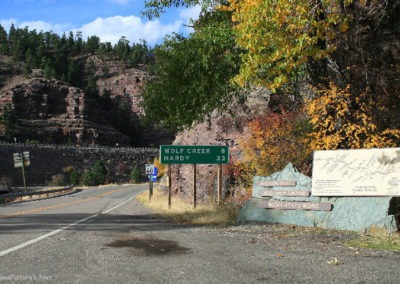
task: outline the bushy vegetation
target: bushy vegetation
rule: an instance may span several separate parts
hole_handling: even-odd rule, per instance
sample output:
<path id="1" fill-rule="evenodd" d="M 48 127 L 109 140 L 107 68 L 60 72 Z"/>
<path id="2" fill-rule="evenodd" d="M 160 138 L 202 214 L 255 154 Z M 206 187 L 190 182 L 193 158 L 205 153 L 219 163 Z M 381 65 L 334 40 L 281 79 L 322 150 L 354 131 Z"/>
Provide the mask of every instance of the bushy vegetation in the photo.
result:
<path id="1" fill-rule="evenodd" d="M 70 185 L 78 185 L 79 183 L 79 177 L 77 172 L 74 168 L 69 174 L 69 179 Z"/>
<path id="2" fill-rule="evenodd" d="M 310 135 L 310 148 L 315 150 L 336 149 L 349 149 L 372 148 L 395 147 L 400 145 L 400 130 L 391 128 L 386 125 L 379 124 L 379 117 L 377 117 L 377 111 L 378 107 L 371 92 L 366 91 L 356 96 L 351 91 L 349 86 L 343 89 L 331 84 L 329 88 L 317 91 L 317 96 L 306 104 L 305 108 L 313 127 L 313 131 Z"/>
<path id="3" fill-rule="evenodd" d="M 311 127 L 304 115 L 297 113 L 281 110 L 280 114 L 271 112 L 253 119 L 248 125 L 248 130 L 239 141 L 239 146 L 241 150 L 242 154 L 240 158 L 233 158 L 225 168 L 225 174 L 228 178 L 228 185 L 231 195 L 235 195 L 237 190 L 241 189 L 251 193 L 252 180 L 255 175 L 263 176 L 267 176 L 281 170 L 286 166 L 288 162 L 291 162 L 304 173 L 309 174 L 311 167 L 311 156 L 312 152 L 306 134 L 310 132 Z M 236 201 L 240 202 L 242 198 L 236 195 Z M 248 198 L 251 194 L 243 194 Z"/>
<path id="4" fill-rule="evenodd" d="M 81 181 L 82 185 L 89 186 L 95 186 L 104 184 L 106 180 L 107 176 L 107 170 L 104 165 L 101 161 L 97 161 L 93 167 L 89 170 L 84 173 Z"/>
<path id="5" fill-rule="evenodd" d="M 399 35 L 396 27 L 400 19 L 396 16 L 400 10 L 400 3 L 396 1 L 388 1 L 382 6 L 379 1 L 318 1 L 311 3 L 306 0 L 293 1 L 235 0 L 219 1 L 195 0 L 165 1 L 153 0 L 146 2 L 146 15 L 157 16 L 169 7 L 201 4 L 203 8 L 201 16 L 194 24 L 195 32 L 186 37 L 178 36 L 167 41 L 157 52 L 170 55 L 156 63 L 156 70 L 162 70 L 154 83 L 150 84 L 150 88 L 164 89 L 160 97 L 170 98 L 174 91 L 174 100 L 192 97 L 188 102 L 195 102 L 196 109 L 185 105 L 181 110 L 175 108 L 181 104 L 170 101 L 167 105 L 173 105 L 174 109 L 165 108 L 162 113 L 163 117 L 156 117 L 168 124 L 179 123 L 174 126 L 185 126 L 209 113 L 208 99 L 204 96 L 207 92 L 200 89 L 189 88 L 181 96 L 174 88 L 184 82 L 186 86 L 202 86 L 206 77 L 198 77 L 191 67 L 191 63 L 183 64 L 178 60 L 194 54 L 198 55 L 183 62 L 194 62 L 201 67 L 207 60 L 209 53 L 201 48 L 210 44 L 212 52 L 225 48 L 224 56 L 233 60 L 224 61 L 209 70 L 201 68 L 199 72 L 205 71 L 214 84 L 221 84 L 221 90 L 229 90 L 239 86 L 259 85 L 283 96 L 294 95 L 293 90 L 287 88 L 294 82 L 307 79 L 317 90 L 313 96 L 316 100 L 334 85 L 344 89 L 348 84 L 347 92 L 350 96 L 338 98 L 344 102 L 349 109 L 348 115 L 342 119 L 357 120 L 360 113 L 356 110 L 361 100 L 366 108 L 361 111 L 375 118 L 376 127 L 381 133 L 387 129 L 398 129 L 399 123 L 394 116 L 399 109 L 398 83 L 393 84 L 393 79 L 400 76 L 400 59 L 393 54 L 396 44 L 392 41 Z M 174 70 L 184 75 L 181 79 L 165 81 L 172 73 L 167 70 Z M 227 100 L 243 95 L 245 91 L 237 93 L 231 92 L 223 98 Z M 375 58 L 377 50 L 387 53 L 387 57 Z M 190 116 L 180 119 L 181 112 L 190 112 Z M 152 100 L 150 96 L 144 96 L 145 105 Z M 325 105 L 331 103 L 320 98 L 319 102 Z M 321 121 L 325 118 L 316 112 L 313 116 L 318 116 Z M 204 36 L 213 33 L 219 36 L 211 37 Z M 173 121 L 168 120 L 170 115 L 175 117 Z M 237 55 L 242 60 L 236 61 Z"/>
<path id="6" fill-rule="evenodd" d="M 4 140 L 8 142 L 13 142 L 16 132 L 15 126 L 16 122 L 16 118 L 13 111 L 12 107 L 10 104 L 6 104 L 3 108 L 2 110 L 0 107 L 0 139 Z M 5 130 L 1 131 L 1 129 L 2 128 Z"/>
<path id="7" fill-rule="evenodd" d="M 194 24 L 195 32 L 186 37 L 175 37 L 173 45 L 167 44 L 158 49 L 171 55 L 156 63 L 156 70 L 164 70 L 158 74 L 156 82 L 150 84 L 150 89 L 157 84 L 157 89 L 165 89 L 159 94 L 166 99 L 174 92 L 174 100 L 193 96 L 194 108 L 185 105 L 181 110 L 176 108 L 182 104 L 171 101 L 165 105 L 173 105 L 173 108 L 166 108 L 156 117 L 161 121 L 165 121 L 168 125 L 187 126 L 210 112 L 209 101 L 200 88 L 187 90 L 181 95 L 169 85 L 178 86 L 182 81 L 187 86 L 202 86 L 206 77 L 198 77 L 189 64 L 179 64 L 171 59 L 197 54 L 193 60 L 199 66 L 206 61 L 207 52 L 198 47 L 211 45 L 213 52 L 225 46 L 227 58 L 240 57 L 240 61 L 223 62 L 211 70 L 206 70 L 214 84 L 220 83 L 222 91 L 239 87 L 261 86 L 281 96 L 282 102 L 291 96 L 298 98 L 300 102 L 293 102 L 297 111 L 309 116 L 313 134 L 309 136 L 311 150 L 324 149 L 398 146 L 400 121 L 397 115 L 400 109 L 398 90 L 400 86 L 396 79 L 400 76 L 400 59 L 397 52 L 399 31 L 396 27 L 399 23 L 400 2 L 394 0 L 386 1 L 384 6 L 380 1 L 320 1 L 312 2 L 305 0 L 293 1 L 235 0 L 219 1 L 195 0 L 165 1 L 146 1 L 147 15 L 157 16 L 169 7 L 201 4 L 203 8 L 202 16 Z M 294 83 L 299 87 L 309 83 L 314 88 L 312 100 L 304 101 L 299 90 L 293 89 Z M 162 82 L 169 77 L 169 69 L 179 70 L 184 76 L 176 82 Z M 230 92 L 223 99 L 241 99 L 246 93 Z M 213 33 L 219 35 L 216 40 L 212 37 L 201 37 Z M 152 97 L 144 95 L 145 106 Z M 181 113 L 190 112 L 190 116 L 180 118 Z M 261 140 L 269 140 L 267 133 Z M 280 154 L 281 159 L 291 158 Z M 305 139 L 309 132 L 302 132 Z M 199 38 L 203 44 L 196 44 Z M 151 108 L 146 109 L 151 115 Z M 382 54 L 376 57 L 378 51 Z"/>
<path id="8" fill-rule="evenodd" d="M 142 181 L 141 176 L 140 169 L 136 166 L 132 168 L 131 173 L 131 178 L 134 183 L 140 183 Z"/>
<path id="9" fill-rule="evenodd" d="M 167 37 L 162 44 L 156 47 L 154 51 L 156 62 L 154 68 L 154 80 L 145 88 L 142 104 L 148 121 L 167 128 L 174 132 L 191 126 L 194 121 L 199 121 L 216 109 L 226 109 L 232 101 L 233 94 L 241 95 L 235 85 L 227 83 L 238 72 L 240 58 L 239 51 L 236 47 L 232 31 L 229 13 L 216 11 L 212 13 L 204 13 L 201 18 L 196 24 L 196 32 L 189 37 L 177 34 Z"/>

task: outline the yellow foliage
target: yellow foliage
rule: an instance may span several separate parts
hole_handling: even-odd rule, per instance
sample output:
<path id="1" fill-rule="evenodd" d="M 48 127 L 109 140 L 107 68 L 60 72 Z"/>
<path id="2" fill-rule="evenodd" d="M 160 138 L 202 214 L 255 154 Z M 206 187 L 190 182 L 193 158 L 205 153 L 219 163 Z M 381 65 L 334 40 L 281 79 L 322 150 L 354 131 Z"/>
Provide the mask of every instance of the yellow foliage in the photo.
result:
<path id="1" fill-rule="evenodd" d="M 310 146 L 312 150 L 345 149 L 371 148 L 394 147 L 400 145 L 400 130 L 394 129 L 388 129 L 380 130 L 374 118 L 377 107 L 377 105 L 368 90 L 360 94 L 352 94 L 351 90 L 349 86 L 343 89 L 331 84 L 329 88 L 317 91 L 317 97 L 307 103 L 305 109 L 310 118 L 310 121 L 313 126 L 313 132 L 309 135 L 310 139 Z"/>
<path id="2" fill-rule="evenodd" d="M 165 164 L 161 164 L 159 158 L 155 158 L 153 163 L 155 167 L 159 168 L 158 169 L 158 172 L 157 177 L 161 177 L 165 175 L 166 174 L 166 170 L 167 166 Z"/>
<path id="3" fill-rule="evenodd" d="M 232 19 L 235 25 L 235 32 L 238 45 L 247 52 L 243 53 L 240 73 L 234 80 L 242 86 L 250 82 L 263 85 L 271 90 L 275 90 L 287 82 L 290 75 L 297 70 L 301 70 L 309 57 L 318 60 L 335 50 L 334 46 L 329 44 L 325 47 L 321 47 L 320 42 L 334 39 L 339 33 L 348 31 L 348 18 L 340 0 L 321 1 L 297 0 L 288 1 L 284 0 L 228 0 L 229 6 L 220 6 L 220 9 L 232 11 Z"/>

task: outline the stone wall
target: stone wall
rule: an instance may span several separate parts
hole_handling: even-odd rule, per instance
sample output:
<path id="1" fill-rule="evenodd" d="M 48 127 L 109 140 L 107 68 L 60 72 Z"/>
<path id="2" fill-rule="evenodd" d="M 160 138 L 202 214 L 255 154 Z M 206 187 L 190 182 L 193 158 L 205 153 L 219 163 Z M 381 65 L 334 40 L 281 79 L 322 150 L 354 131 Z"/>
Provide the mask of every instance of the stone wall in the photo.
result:
<path id="1" fill-rule="evenodd" d="M 150 148 L 105 147 L 80 147 L 60 145 L 35 145 L 13 144 L 6 144 L 2 143 L 0 146 L 0 184 L 7 184 L 10 186 L 22 186 L 23 184 L 21 168 L 14 168 L 13 153 L 28 151 L 30 154 L 30 165 L 25 168 L 27 186 L 52 185 L 63 183 L 68 184 L 69 180 L 69 172 L 73 169 L 81 176 L 85 170 L 91 169 L 97 161 L 102 161 L 107 169 L 108 173 L 108 182 L 113 183 L 122 183 L 129 182 L 131 170 L 135 167 L 138 167 L 142 174 L 143 180 L 145 180 L 145 164 L 153 162 L 154 158 L 158 156 L 158 149 Z"/>

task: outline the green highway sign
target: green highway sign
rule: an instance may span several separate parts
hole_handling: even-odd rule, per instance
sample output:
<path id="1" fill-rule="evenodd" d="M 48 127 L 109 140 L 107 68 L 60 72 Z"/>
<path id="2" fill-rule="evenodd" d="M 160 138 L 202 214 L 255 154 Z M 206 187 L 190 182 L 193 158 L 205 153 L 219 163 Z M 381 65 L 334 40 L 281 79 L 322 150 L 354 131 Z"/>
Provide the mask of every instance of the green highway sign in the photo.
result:
<path id="1" fill-rule="evenodd" d="M 229 151 L 228 146 L 222 146 L 200 145 L 160 145 L 160 160 L 161 164 L 227 164 L 229 161 Z"/>

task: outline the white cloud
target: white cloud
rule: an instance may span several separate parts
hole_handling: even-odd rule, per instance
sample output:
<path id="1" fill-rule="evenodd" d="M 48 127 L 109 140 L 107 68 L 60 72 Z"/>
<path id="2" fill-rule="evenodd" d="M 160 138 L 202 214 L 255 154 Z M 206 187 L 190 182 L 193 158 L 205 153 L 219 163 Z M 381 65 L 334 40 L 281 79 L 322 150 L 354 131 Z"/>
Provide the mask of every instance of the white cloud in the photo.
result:
<path id="1" fill-rule="evenodd" d="M 31 30 L 36 30 L 37 32 L 44 31 L 42 32 L 52 31 L 55 33 L 62 35 L 62 33 L 66 32 L 72 28 L 71 25 L 65 24 L 56 24 L 56 25 L 43 21 L 29 21 L 19 22 L 18 20 L 11 18 L 13 19 L 6 19 L 0 20 L 0 24 L 4 27 L 7 32 L 11 26 L 11 24 L 13 24 L 18 28 L 23 28 L 28 27 L 30 31 Z"/>
<path id="2" fill-rule="evenodd" d="M 44 32 L 51 31 L 60 35 L 61 35 L 68 30 L 71 29 L 71 25 L 65 24 L 54 24 L 56 25 L 47 22 L 41 21 L 26 21 L 24 22 L 18 23 L 18 27 L 23 28 L 27 26 L 29 27 L 29 30 L 34 30 L 35 28 L 38 32 L 42 31 Z"/>
<path id="3" fill-rule="evenodd" d="M 4 19 L 0 20 L 0 25 L 8 32 L 11 25 L 14 23 L 15 26 L 17 24 L 17 20 L 13 18 L 9 18 L 11 19 Z"/>
<path id="4" fill-rule="evenodd" d="M 185 21 L 189 21 L 190 19 L 195 20 L 197 20 L 201 11 L 201 7 L 202 6 L 198 5 L 193 7 L 182 9 L 180 13 L 180 18 Z"/>
<path id="5" fill-rule="evenodd" d="M 199 5 L 196 6 L 182 9 L 181 10 L 179 16 L 183 23 L 187 25 L 185 28 L 186 32 L 189 33 L 193 32 L 193 28 L 189 27 L 191 26 L 191 21 L 194 21 L 198 19 L 201 11 L 201 6 Z"/>
<path id="6" fill-rule="evenodd" d="M 98 18 L 93 21 L 78 28 L 74 29 L 74 31 L 81 31 L 84 38 L 93 35 L 98 36 L 102 42 L 106 42 L 117 43 L 120 38 L 124 36 L 132 43 L 137 43 L 142 39 L 146 40 L 149 45 L 153 45 L 162 41 L 165 35 L 178 31 L 182 25 L 182 21 L 178 20 L 172 23 L 164 25 L 157 20 L 144 22 L 139 17 L 133 16 L 121 17 L 123 16 L 113 16 L 115 17 Z"/>

